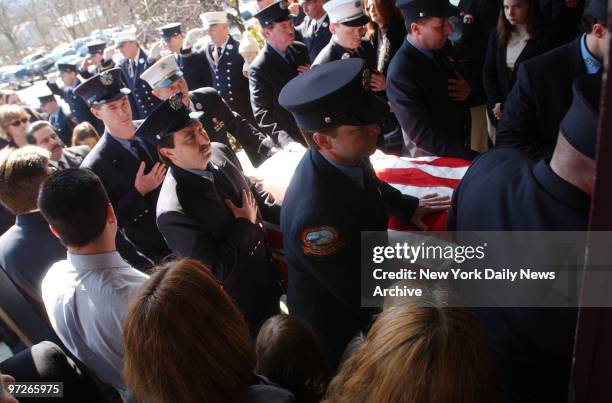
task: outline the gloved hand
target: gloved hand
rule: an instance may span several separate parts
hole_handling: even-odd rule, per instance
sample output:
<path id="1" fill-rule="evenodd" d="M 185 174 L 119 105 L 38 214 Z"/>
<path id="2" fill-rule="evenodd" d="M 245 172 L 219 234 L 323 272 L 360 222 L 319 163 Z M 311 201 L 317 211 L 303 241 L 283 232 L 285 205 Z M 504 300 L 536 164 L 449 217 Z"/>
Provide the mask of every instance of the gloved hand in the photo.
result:
<path id="1" fill-rule="evenodd" d="M 116 48 L 113 46 L 108 46 L 110 47 L 106 47 L 103 52 L 103 59 L 104 61 L 108 61 L 112 60 L 115 53 Z"/>
<path id="2" fill-rule="evenodd" d="M 194 28 L 187 32 L 187 33 L 183 42 L 182 48 L 185 49 L 191 49 L 192 47 L 199 38 L 203 37 L 206 33 L 206 29 L 202 28 Z"/>
<path id="3" fill-rule="evenodd" d="M 164 44 L 161 40 L 157 42 L 151 47 L 151 48 L 149 52 L 149 58 L 157 61 L 161 56 L 161 52 L 164 48 Z"/>

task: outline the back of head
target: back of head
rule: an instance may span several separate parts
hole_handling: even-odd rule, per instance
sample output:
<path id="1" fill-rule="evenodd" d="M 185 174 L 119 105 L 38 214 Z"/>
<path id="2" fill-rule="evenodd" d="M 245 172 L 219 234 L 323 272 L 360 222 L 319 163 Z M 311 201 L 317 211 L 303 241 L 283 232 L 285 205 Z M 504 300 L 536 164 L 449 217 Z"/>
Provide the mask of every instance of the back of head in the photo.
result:
<path id="1" fill-rule="evenodd" d="M 12 148 L 6 148 L 0 152 L 0 201 L 9 210 L 14 214 L 21 214 L 37 209 L 36 203 L 39 190 L 41 184 L 48 174 L 48 167 L 50 155 L 48 151 L 39 147 L 33 146 L 27 146 L 18 149 Z"/>
<path id="2" fill-rule="evenodd" d="M 84 169 L 65 169 L 52 174 L 43 182 L 38 199 L 38 206 L 48 223 L 54 228 L 65 247 L 81 247 L 96 241 L 102 234 L 106 226 L 109 201 L 107 194 L 98 176 L 90 170 Z"/>
<path id="3" fill-rule="evenodd" d="M 492 379 L 490 361 L 484 336 L 475 318 L 466 309 L 409 305 L 389 308 L 377 318 L 362 346 L 343 366 L 339 374 L 330 384 L 325 402 L 436 403 L 494 403 L 496 390 Z"/>
<path id="4" fill-rule="evenodd" d="M 125 352 L 124 359 L 124 379 L 138 400 L 162 402 L 232 402 L 241 400 L 252 377 L 255 364 L 254 350 L 246 322 L 231 299 L 207 268 L 196 260 L 186 259 L 166 264 L 156 270 L 133 298 L 129 306 L 124 320 L 123 335 Z"/>
<path id="5" fill-rule="evenodd" d="M 257 372 L 267 377 L 272 381 L 290 390 L 299 402 L 319 402 L 323 396 L 331 376 L 331 372 L 316 335 L 310 326 L 305 322 L 290 315 L 276 315 L 265 322 L 262 326 L 256 339 Z"/>
<path id="6" fill-rule="evenodd" d="M 75 126 L 73 130 L 72 141 L 72 146 L 76 146 L 84 144 L 86 139 L 91 138 L 95 139 L 94 143 L 98 141 L 100 137 L 99 134 L 95 128 L 91 123 L 84 121 Z"/>

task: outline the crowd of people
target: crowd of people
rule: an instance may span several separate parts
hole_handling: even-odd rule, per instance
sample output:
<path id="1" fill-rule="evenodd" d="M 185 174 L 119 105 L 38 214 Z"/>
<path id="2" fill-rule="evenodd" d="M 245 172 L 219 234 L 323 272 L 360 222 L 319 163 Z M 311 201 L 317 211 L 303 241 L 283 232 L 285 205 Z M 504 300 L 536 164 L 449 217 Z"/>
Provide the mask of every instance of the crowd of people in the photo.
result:
<path id="1" fill-rule="evenodd" d="M 228 15 L 218 10 L 201 14 L 203 26 L 183 32 L 182 24 L 170 22 L 158 28 L 161 38 L 147 51 L 138 44 L 135 30 L 116 32 L 111 43 L 89 43 L 89 56 L 80 64 L 58 64 L 59 77 L 50 76 L 38 110 L 8 91 L 0 95 L 0 268 L 57 340 L 32 344 L 12 334 L 9 323 L 0 323 L 0 334 L 16 354 L 1 363 L 0 402 L 14 402 L 1 385 L 16 382 L 63 381 L 65 401 L 218 402 L 394 402 L 417 403 L 567 402 L 577 313 L 576 308 L 460 308 L 448 306 L 434 289 L 419 300 L 388 299 L 381 310 L 361 307 L 361 231 L 387 231 L 390 216 L 425 230 L 424 216 L 448 212 L 447 231 L 586 231 L 594 184 L 597 126 L 604 54 L 608 53 L 607 0 L 460 0 L 337 0 L 258 0 L 259 39 L 247 30 L 240 39 L 230 36 Z M 417 199 L 378 179 L 368 158 L 378 149 L 406 157 L 434 156 L 465 159 L 472 163 L 451 198 L 433 193 Z M 305 150 L 282 200 L 276 200 L 260 180 L 246 175 L 236 153 L 241 147 L 255 167 L 281 150 Z M 286 280 L 273 262 L 265 223 L 280 227 L 288 270 Z M 198 47 L 205 33 L 210 41 Z"/>

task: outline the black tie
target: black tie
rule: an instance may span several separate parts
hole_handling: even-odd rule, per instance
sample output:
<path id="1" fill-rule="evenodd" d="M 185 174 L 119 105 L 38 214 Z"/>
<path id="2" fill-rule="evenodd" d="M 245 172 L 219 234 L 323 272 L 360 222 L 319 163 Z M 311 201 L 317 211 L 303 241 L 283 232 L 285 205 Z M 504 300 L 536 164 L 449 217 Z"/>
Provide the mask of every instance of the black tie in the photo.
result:
<path id="1" fill-rule="evenodd" d="M 290 66 L 294 66 L 295 61 L 294 60 L 293 56 L 289 50 L 288 48 L 285 54 L 285 58 Z"/>
<path id="2" fill-rule="evenodd" d="M 64 162 L 60 160 L 59 162 L 58 160 L 58 168 L 61 170 L 66 169 L 66 166 Z"/>
<path id="3" fill-rule="evenodd" d="M 236 194 L 236 190 L 235 188 L 226 176 L 220 169 L 213 168 L 209 170 L 213 175 L 215 186 L 229 197 L 236 206 L 240 205 L 242 196 Z"/>
<path id="4" fill-rule="evenodd" d="M 137 140 L 135 140 L 131 142 L 131 146 L 137 153 L 139 160 L 145 162 L 145 169 L 144 173 L 146 174 L 149 173 L 152 168 L 154 164 L 146 150 L 145 150 Z"/>
<path id="5" fill-rule="evenodd" d="M 443 53 L 436 51 L 433 52 L 434 59 L 439 66 L 447 73 L 451 76 L 455 76 L 455 70 L 448 59 Z"/>

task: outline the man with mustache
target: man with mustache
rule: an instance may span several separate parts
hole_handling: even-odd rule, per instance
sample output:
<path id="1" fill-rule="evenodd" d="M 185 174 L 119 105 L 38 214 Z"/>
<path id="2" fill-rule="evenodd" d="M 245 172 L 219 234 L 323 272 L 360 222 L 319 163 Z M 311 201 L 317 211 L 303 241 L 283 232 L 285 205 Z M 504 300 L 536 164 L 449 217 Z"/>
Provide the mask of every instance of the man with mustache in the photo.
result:
<path id="1" fill-rule="evenodd" d="M 75 93 L 83 98 L 90 107 L 91 112 L 105 123 L 105 132 L 96 145 L 81 164 L 81 168 L 89 168 L 100 177 L 115 211 L 121 232 L 139 253 L 156 262 L 167 256 L 169 251 L 155 223 L 155 209 L 160 187 L 165 175 L 165 167 L 159 162 L 156 150 L 135 134 L 136 124 L 132 120 L 132 110 L 127 96 L 131 91 L 124 87 L 121 78 L 121 69 L 115 68 L 103 72 L 84 82 L 75 89 Z M 129 244 L 122 245 L 122 237 L 118 237 L 118 250 L 124 257 L 132 262 L 124 253 L 131 248 Z"/>
<path id="2" fill-rule="evenodd" d="M 83 160 L 90 151 L 90 147 L 85 145 L 65 148 L 63 142 L 59 137 L 55 128 L 48 121 L 37 121 L 31 125 L 26 133 L 26 140 L 31 144 L 47 149 L 50 153 L 49 164 L 56 169 L 75 168 L 79 167 Z"/>
<path id="3" fill-rule="evenodd" d="M 161 103 L 137 130 L 137 135 L 141 135 L 156 146 L 162 161 L 170 167 L 163 183 L 157 205 L 157 225 L 175 256 L 196 258 L 207 266 L 235 300 L 248 322 L 253 336 L 265 320 L 278 312 L 281 291 L 278 281 L 278 276 L 271 263 L 262 221 L 262 215 L 274 216 L 277 223 L 280 210 L 267 193 L 258 188 L 240 171 L 227 147 L 223 144 L 211 142 L 199 119 L 203 112 L 190 112 L 181 99 L 180 93 Z"/>

